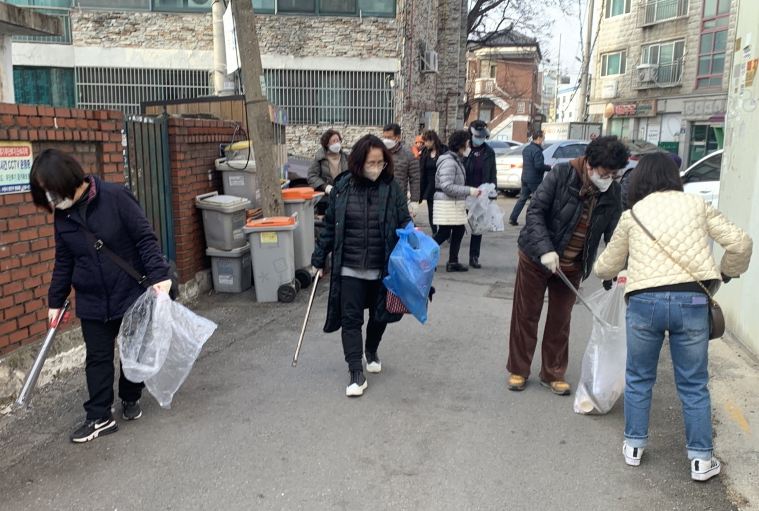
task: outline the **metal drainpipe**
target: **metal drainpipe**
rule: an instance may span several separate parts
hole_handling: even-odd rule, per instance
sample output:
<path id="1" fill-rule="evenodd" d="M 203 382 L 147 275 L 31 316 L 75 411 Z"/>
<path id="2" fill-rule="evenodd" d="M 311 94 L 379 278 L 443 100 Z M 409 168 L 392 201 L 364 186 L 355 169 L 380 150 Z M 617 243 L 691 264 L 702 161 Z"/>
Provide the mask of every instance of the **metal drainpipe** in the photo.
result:
<path id="1" fill-rule="evenodd" d="M 409 0 L 411 13 L 410 42 L 409 68 L 408 79 L 408 96 L 405 111 L 410 111 L 413 105 L 412 98 L 412 72 L 415 54 L 414 43 L 414 6 L 415 8 L 414 0 Z"/>

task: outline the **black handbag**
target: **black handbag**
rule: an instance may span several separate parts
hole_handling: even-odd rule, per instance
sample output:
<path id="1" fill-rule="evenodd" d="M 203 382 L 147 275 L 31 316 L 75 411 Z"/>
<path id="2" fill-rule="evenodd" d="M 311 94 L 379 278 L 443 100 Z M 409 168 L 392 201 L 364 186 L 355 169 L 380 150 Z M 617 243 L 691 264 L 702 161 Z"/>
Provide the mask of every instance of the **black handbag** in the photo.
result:
<path id="1" fill-rule="evenodd" d="M 709 311 L 710 327 L 709 338 L 712 340 L 722 337 L 724 335 L 726 327 L 724 315 L 721 308 L 714 298 L 712 293 L 694 276 L 690 270 L 676 259 L 640 221 L 631 208 L 630 211 L 633 219 L 641 228 L 668 257 L 690 275 L 698 285 L 702 288 L 709 298 Z"/>

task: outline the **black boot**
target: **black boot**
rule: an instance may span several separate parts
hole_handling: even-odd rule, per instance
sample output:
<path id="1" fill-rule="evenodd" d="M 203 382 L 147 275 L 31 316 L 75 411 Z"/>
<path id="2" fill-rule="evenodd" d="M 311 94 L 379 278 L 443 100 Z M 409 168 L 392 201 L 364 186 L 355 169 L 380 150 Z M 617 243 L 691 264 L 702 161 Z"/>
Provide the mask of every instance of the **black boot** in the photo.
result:
<path id="1" fill-rule="evenodd" d="M 449 262 L 446 266 L 446 271 L 449 272 L 464 272 L 468 271 L 468 267 L 461 264 L 457 262 Z"/>
<path id="2" fill-rule="evenodd" d="M 471 256 L 469 260 L 469 266 L 476 269 L 480 269 L 481 268 L 481 264 L 479 262 L 478 256 Z"/>

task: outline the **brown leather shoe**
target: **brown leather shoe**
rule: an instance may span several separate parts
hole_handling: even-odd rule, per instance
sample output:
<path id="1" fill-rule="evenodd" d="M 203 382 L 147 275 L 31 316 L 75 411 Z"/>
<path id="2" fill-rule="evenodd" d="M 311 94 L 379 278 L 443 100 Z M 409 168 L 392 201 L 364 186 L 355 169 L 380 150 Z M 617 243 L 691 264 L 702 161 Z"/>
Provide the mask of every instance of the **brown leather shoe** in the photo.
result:
<path id="1" fill-rule="evenodd" d="M 548 382 L 541 380 L 541 385 L 545 387 L 549 387 L 554 394 L 565 396 L 570 394 L 571 390 L 570 386 L 567 382 L 563 381 L 558 381 Z"/>
<path id="2" fill-rule="evenodd" d="M 520 391 L 524 390 L 526 381 L 524 377 L 517 375 L 511 374 L 508 380 L 508 389 L 515 391 Z"/>

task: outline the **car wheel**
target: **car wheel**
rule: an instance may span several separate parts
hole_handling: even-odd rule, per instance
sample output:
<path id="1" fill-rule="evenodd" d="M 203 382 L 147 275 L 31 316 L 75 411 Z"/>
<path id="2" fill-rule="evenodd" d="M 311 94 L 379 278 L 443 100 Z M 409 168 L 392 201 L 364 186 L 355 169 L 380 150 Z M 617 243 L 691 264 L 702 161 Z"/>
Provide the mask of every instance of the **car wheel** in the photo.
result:
<path id="1" fill-rule="evenodd" d="M 508 190 L 504 190 L 504 194 L 509 197 L 515 197 L 519 195 L 519 190 L 507 189 Z"/>

